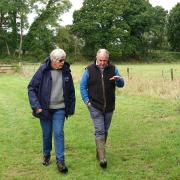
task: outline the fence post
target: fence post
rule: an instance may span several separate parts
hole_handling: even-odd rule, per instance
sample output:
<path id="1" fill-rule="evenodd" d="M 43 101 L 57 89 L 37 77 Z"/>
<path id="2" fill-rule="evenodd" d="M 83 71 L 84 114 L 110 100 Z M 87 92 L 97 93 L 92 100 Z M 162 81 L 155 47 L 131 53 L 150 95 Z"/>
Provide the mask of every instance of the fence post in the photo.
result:
<path id="1" fill-rule="evenodd" d="M 164 71 L 162 69 L 162 76 L 164 80 Z"/>
<path id="2" fill-rule="evenodd" d="M 173 68 L 171 68 L 171 81 L 173 81 L 174 77 L 173 72 Z"/>
<path id="3" fill-rule="evenodd" d="M 129 68 L 127 68 L 127 74 L 129 80 Z"/>

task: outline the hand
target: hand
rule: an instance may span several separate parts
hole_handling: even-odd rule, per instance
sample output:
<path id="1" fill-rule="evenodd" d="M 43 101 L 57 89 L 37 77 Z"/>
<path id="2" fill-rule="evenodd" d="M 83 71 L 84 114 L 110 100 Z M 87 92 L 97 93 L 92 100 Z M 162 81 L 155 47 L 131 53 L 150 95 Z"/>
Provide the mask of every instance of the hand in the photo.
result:
<path id="1" fill-rule="evenodd" d="M 39 108 L 37 109 L 36 110 L 37 115 L 38 114 L 42 112 L 44 110 L 40 108 Z"/>
<path id="2" fill-rule="evenodd" d="M 87 105 L 89 108 L 91 105 L 91 104 L 88 100 Z"/>
<path id="3" fill-rule="evenodd" d="M 116 80 L 114 81 L 121 79 L 121 77 L 119 76 L 114 76 L 109 79 L 110 80 Z"/>

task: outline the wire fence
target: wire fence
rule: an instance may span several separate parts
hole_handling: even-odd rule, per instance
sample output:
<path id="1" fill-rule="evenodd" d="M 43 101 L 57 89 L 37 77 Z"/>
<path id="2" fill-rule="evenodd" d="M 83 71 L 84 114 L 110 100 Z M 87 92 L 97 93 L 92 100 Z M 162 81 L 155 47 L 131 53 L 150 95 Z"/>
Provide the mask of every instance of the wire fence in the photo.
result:
<path id="1" fill-rule="evenodd" d="M 119 66 L 121 70 L 121 73 L 125 80 L 125 87 L 121 90 L 120 88 L 119 92 L 121 92 L 133 95 L 148 96 L 166 98 L 176 99 L 180 99 L 180 65 L 176 64 L 174 65 L 169 64 L 165 65 L 146 65 L 140 66 L 142 65 L 126 66 Z"/>
<path id="2" fill-rule="evenodd" d="M 128 79 L 126 80 L 130 80 L 134 78 L 138 78 L 155 79 L 170 80 L 172 81 L 180 79 L 180 67 L 172 68 L 171 67 L 167 68 L 150 69 L 146 70 L 142 68 L 143 69 L 137 70 L 136 68 L 128 67 L 127 68 L 123 68 L 122 71 L 123 76 L 124 76 Z"/>

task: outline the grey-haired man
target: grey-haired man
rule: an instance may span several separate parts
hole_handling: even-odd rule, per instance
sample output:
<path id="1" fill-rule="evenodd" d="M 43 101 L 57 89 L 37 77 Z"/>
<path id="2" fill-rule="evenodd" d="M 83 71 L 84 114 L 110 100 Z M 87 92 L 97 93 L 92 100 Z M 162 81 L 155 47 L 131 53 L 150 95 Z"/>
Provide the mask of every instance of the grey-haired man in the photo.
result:
<path id="1" fill-rule="evenodd" d="M 40 119 L 41 129 L 42 127 L 43 145 L 43 165 L 45 166 L 49 165 L 52 147 L 52 133 L 54 129 L 54 142 L 56 157 L 56 161 L 58 169 L 61 173 L 67 173 L 68 169 L 65 164 L 64 149 L 64 125 L 65 117 L 67 117 L 74 114 L 75 106 L 75 93 L 73 81 L 71 74 L 70 66 L 66 61 L 65 63 L 66 54 L 63 49 L 56 49 L 51 52 L 50 57 L 47 58 L 44 64 L 42 64 L 33 77 L 30 82 L 28 86 L 28 92 L 30 104 L 33 111 L 34 116 Z"/>
<path id="2" fill-rule="evenodd" d="M 96 55 L 96 61 L 92 64 L 88 66 L 85 70 L 80 83 L 80 90 L 82 98 L 84 102 L 87 106 L 89 110 L 94 125 L 95 131 L 95 136 L 97 155 L 95 156 L 99 159 L 101 168 L 107 168 L 107 161 L 105 157 L 105 144 L 107 139 L 109 127 L 110 127 L 112 117 L 115 106 L 115 87 L 124 87 L 124 81 L 119 72 L 117 68 L 109 62 L 109 52 L 105 49 L 99 49 Z"/>

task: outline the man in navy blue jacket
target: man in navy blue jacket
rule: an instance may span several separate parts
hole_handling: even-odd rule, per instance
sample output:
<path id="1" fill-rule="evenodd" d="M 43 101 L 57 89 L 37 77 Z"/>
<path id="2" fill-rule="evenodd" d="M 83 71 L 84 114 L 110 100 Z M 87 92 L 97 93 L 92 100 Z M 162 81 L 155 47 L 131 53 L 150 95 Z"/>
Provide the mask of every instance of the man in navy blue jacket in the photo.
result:
<path id="1" fill-rule="evenodd" d="M 109 127 L 110 127 L 112 117 L 115 106 L 115 87 L 124 87 L 124 81 L 120 74 L 118 69 L 114 65 L 110 64 L 109 59 L 109 52 L 105 49 L 99 49 L 96 56 L 96 61 L 92 64 L 87 67 L 82 77 L 80 84 L 80 89 L 82 98 L 84 102 L 87 106 L 89 110 L 94 125 L 95 131 L 95 137 L 97 153 L 96 157 L 100 160 L 100 165 L 103 169 L 107 167 L 107 161 L 105 157 L 105 144 L 107 139 Z"/>
<path id="2" fill-rule="evenodd" d="M 61 173 L 67 173 L 68 169 L 65 164 L 64 149 L 64 122 L 67 117 L 74 114 L 75 106 L 75 93 L 73 81 L 71 73 L 70 66 L 66 61 L 65 63 L 66 53 L 61 49 L 56 49 L 51 52 L 50 57 L 47 58 L 44 64 L 42 64 L 33 77 L 30 82 L 28 86 L 28 94 L 31 107 L 33 111 L 34 116 L 40 119 L 41 129 L 42 127 L 43 145 L 43 165 L 45 166 L 49 165 L 52 147 L 52 133 L 54 129 L 54 142 L 56 157 L 56 161 L 58 169 Z"/>

